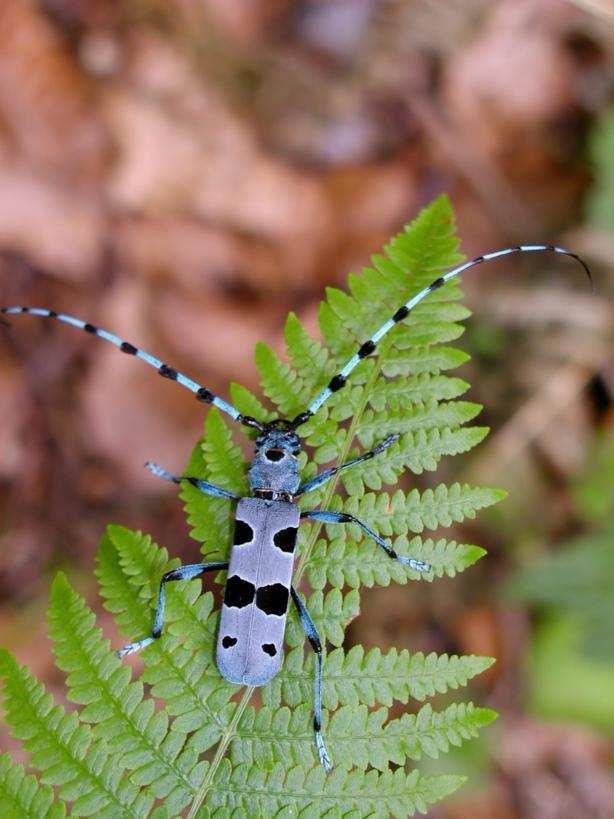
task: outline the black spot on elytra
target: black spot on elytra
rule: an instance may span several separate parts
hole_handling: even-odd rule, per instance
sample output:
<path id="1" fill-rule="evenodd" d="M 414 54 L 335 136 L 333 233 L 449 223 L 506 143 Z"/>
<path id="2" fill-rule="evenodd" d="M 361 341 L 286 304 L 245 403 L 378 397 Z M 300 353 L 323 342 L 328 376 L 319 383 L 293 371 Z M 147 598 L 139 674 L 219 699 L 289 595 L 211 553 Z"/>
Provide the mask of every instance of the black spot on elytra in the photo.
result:
<path id="1" fill-rule="evenodd" d="M 278 583 L 270 585 L 262 586 L 256 591 L 256 604 L 258 608 L 268 615 L 283 616 L 286 612 L 288 604 L 289 594 L 288 588 L 282 584 Z"/>
<path id="2" fill-rule="evenodd" d="M 252 541 L 254 536 L 254 532 L 251 526 L 240 520 L 236 520 L 235 524 L 234 539 L 233 541 L 234 545 L 242 545 Z"/>
<path id="3" fill-rule="evenodd" d="M 237 575 L 233 575 L 227 581 L 225 590 L 224 601 L 225 605 L 232 607 L 242 608 L 252 603 L 256 593 L 255 586 L 250 582 L 244 580 Z"/>
<path id="4" fill-rule="evenodd" d="M 293 553 L 295 547 L 297 535 L 297 527 L 289 527 L 278 531 L 274 534 L 273 539 L 274 545 L 282 551 L 289 553 Z"/>
<path id="5" fill-rule="evenodd" d="M 404 305 L 398 309 L 393 316 L 392 319 L 395 323 L 401 321 L 406 318 L 409 313 L 409 308 L 405 305 Z"/>
<path id="6" fill-rule="evenodd" d="M 229 648 L 233 646 L 237 643 L 237 638 L 226 635 L 222 638 L 221 643 L 224 648 Z"/>
<path id="7" fill-rule="evenodd" d="M 262 650 L 267 654 L 272 657 L 276 656 L 277 650 L 274 644 L 266 643 L 267 644 L 262 644 Z"/>

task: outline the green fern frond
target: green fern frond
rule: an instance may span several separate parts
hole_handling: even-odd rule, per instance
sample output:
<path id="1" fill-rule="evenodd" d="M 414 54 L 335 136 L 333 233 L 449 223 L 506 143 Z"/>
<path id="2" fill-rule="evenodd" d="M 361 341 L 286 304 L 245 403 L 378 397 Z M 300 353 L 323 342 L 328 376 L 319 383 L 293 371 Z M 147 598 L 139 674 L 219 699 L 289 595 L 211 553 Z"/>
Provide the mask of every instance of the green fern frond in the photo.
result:
<path id="1" fill-rule="evenodd" d="M 68 697 L 80 710 L 67 714 L 6 651 L 0 655 L 8 724 L 24 743 L 37 778 L 0 755 L 0 811 L 7 816 L 60 816 L 201 817 L 293 816 L 310 817 L 406 817 L 426 810 L 462 785 L 462 776 L 423 776 L 413 765 L 425 756 L 433 758 L 470 739 L 495 718 L 492 711 L 465 703 L 424 704 L 416 713 L 389 712 L 394 703 L 407 704 L 458 689 L 490 666 L 492 659 L 343 647 L 348 624 L 359 614 L 362 587 L 453 577 L 486 554 L 481 547 L 423 533 L 458 523 L 500 500 L 505 494 L 495 489 L 456 484 L 423 490 L 380 492 L 408 471 L 434 470 L 442 457 L 468 451 L 483 439 L 488 429 L 471 425 L 482 407 L 461 399 L 469 384 L 447 373 L 467 361 L 467 354 L 444 345 L 461 335 L 467 315 L 457 281 L 437 290 L 378 345 L 378 356 L 362 360 L 348 385 L 300 429 L 313 454 L 300 456 L 303 480 L 315 475 L 318 464 L 345 460 L 396 432 L 402 437 L 385 452 L 300 500 L 302 508 L 324 508 L 352 513 L 389 540 L 398 553 L 427 561 L 434 569 L 424 578 L 390 558 L 355 525 L 337 526 L 313 522 L 300 528 L 294 578 L 326 646 L 323 688 L 324 728 L 335 766 L 328 777 L 317 760 L 312 732 L 313 654 L 305 652 L 305 637 L 295 611 L 289 613 L 284 661 L 280 673 L 254 697 L 254 688 L 239 688 L 222 679 L 214 663 L 218 618 L 215 592 L 201 593 L 200 581 L 168 584 L 163 636 L 142 651 L 142 670 L 136 679 L 111 650 L 87 604 L 60 574 L 53 583 L 49 619 L 57 666 L 66 674 Z M 266 402 L 238 384 L 230 388 L 238 411 L 261 419 L 298 414 L 362 340 L 410 296 L 460 260 L 451 204 L 441 196 L 386 246 L 360 275 L 349 276 L 349 293 L 331 287 L 319 312 L 322 341 L 312 338 L 294 314 L 285 325 L 285 357 L 260 344 L 255 356 Z M 96 571 L 104 603 L 126 641 L 149 635 L 161 577 L 179 563 L 146 534 L 111 525 L 100 544 Z M 205 478 L 241 495 L 248 493 L 246 456 L 218 411 L 212 408 L 184 474 Z M 232 542 L 233 510 L 228 501 L 204 495 L 186 481 L 181 488 L 188 524 L 206 559 L 226 559 Z"/>
<path id="2" fill-rule="evenodd" d="M 402 819 L 417 812 L 425 813 L 429 805 L 441 800 L 459 788 L 466 781 L 464 777 L 447 775 L 422 777 L 416 769 L 408 774 L 402 769 L 385 773 L 356 771 L 348 772 L 339 767 L 327 777 L 320 765 L 311 769 L 303 765 L 289 769 L 285 764 L 279 763 L 269 772 L 246 764 L 233 766 L 229 759 L 223 759 L 218 769 L 218 776 L 207 792 L 207 811 L 197 815 L 216 817 L 227 816 L 245 817 L 252 816 L 299 816 L 313 819 L 343 815 L 365 816 L 392 816 Z"/>
<path id="3" fill-rule="evenodd" d="M 359 518 L 375 529 L 384 536 L 405 535 L 409 532 L 420 534 L 426 529 L 434 530 L 440 527 L 448 527 L 467 519 L 475 519 L 477 511 L 495 504 L 507 496 L 505 491 L 486 487 L 474 487 L 464 484 L 455 483 L 449 486 L 441 484 L 434 489 L 427 489 L 422 492 L 416 489 L 406 493 L 399 489 L 391 495 L 385 492 L 367 493 L 359 497 L 349 497 L 343 500 L 339 499 L 338 508 Z M 351 524 L 348 529 L 356 539 L 362 537 L 361 529 Z"/>
<path id="4" fill-rule="evenodd" d="M 453 577 L 475 563 L 487 553 L 483 548 L 469 544 L 458 544 L 454 541 L 414 538 L 410 541 L 403 535 L 391 542 L 397 554 L 413 557 L 430 564 L 433 570 L 424 577 L 392 560 L 383 561 L 381 552 L 369 542 L 357 543 L 352 539 L 346 540 L 350 533 L 344 533 L 329 541 L 319 540 L 314 549 L 307 569 L 310 585 L 314 588 L 323 588 L 328 585 L 339 588 L 349 586 L 356 589 L 363 585 L 370 587 L 374 585 L 387 586 L 392 582 L 404 584 L 411 580 L 432 581 L 434 577 Z"/>
<path id="5" fill-rule="evenodd" d="M 4 753 L 0 755 L 0 814 L 7 819 L 22 819 L 27 816 L 36 819 L 60 819 L 66 815 L 66 808 L 64 803 L 59 800 L 54 801 L 54 792 L 50 786 L 40 784 L 34 775 L 26 775 L 23 765 L 14 765 L 9 754 Z"/>
<path id="6" fill-rule="evenodd" d="M 340 707 L 326 727 L 331 737 L 329 748 L 335 759 L 335 764 L 348 770 L 374 768 L 383 772 L 387 771 L 391 763 L 404 766 L 408 759 L 419 760 L 425 755 L 435 758 L 449 750 L 450 745 L 460 746 L 463 741 L 477 736 L 479 728 L 489 724 L 496 717 L 493 711 L 464 703 L 452 705 L 439 714 L 426 704 L 416 715 L 410 714 L 388 721 L 388 709 L 384 707 L 371 711 L 364 705 Z M 301 765 L 310 754 L 313 738 L 309 723 L 310 705 L 303 704 L 294 709 L 263 707 L 257 711 L 252 708 L 246 709 L 238 725 L 236 736 L 230 748 L 230 757 L 233 764 L 251 764 L 269 770 L 274 764 L 276 757 L 288 760 L 293 765 Z"/>
<path id="7" fill-rule="evenodd" d="M 230 699 L 235 689 L 223 680 L 217 672 L 209 674 L 213 664 L 216 618 L 212 616 L 213 600 L 211 593 L 200 596 L 197 580 L 173 585 L 168 589 L 165 639 L 157 641 L 143 652 L 145 668 L 141 680 L 151 685 L 153 695 L 164 697 L 169 714 L 176 718 L 173 724 L 174 731 L 195 732 L 190 741 L 202 751 L 218 742 L 231 721 L 235 709 Z M 127 637 L 150 633 L 154 607 L 160 575 L 177 565 L 176 561 L 168 561 L 166 552 L 140 533 L 114 526 L 110 528 L 99 549 L 97 574 L 106 608 L 113 613 L 121 632 Z"/>
<path id="8" fill-rule="evenodd" d="M 154 802 L 154 796 L 131 782 L 124 775 L 124 770 L 116 764 L 116 758 L 104 740 L 98 738 L 90 727 L 80 722 L 76 713 L 67 713 L 53 698 L 25 667 L 19 665 L 7 651 L 0 650 L 0 673 L 4 679 L 4 694 L 6 717 L 13 736 L 22 740 L 30 755 L 30 765 L 39 771 L 42 783 L 58 786 L 62 799 L 72 802 L 71 813 L 76 816 L 114 816 L 142 812 L 144 816 Z"/>
<path id="9" fill-rule="evenodd" d="M 95 625 L 95 616 L 69 584 L 64 575 L 59 574 L 53 584 L 49 616 L 50 630 L 58 667 L 65 672 L 69 700 L 84 706 L 80 713 L 80 721 L 98 725 L 98 736 L 106 740 L 113 748 L 116 767 L 131 770 L 130 781 L 139 786 L 147 786 L 157 799 L 165 799 L 166 808 L 173 813 L 178 812 L 195 797 L 203 772 L 198 763 L 199 751 L 185 741 L 185 737 L 170 729 L 168 711 L 155 709 L 154 699 L 145 697 L 142 681 L 130 682 L 131 672 L 110 650 L 109 644 Z"/>
<path id="10" fill-rule="evenodd" d="M 378 647 L 367 651 L 359 644 L 346 652 L 340 647 L 327 654 L 326 673 L 323 683 L 323 702 L 325 707 L 334 710 L 340 705 L 384 705 L 389 707 L 396 701 L 406 704 L 410 698 L 421 701 L 428 697 L 465 686 L 470 679 L 488 669 L 494 662 L 493 658 L 474 656 L 455 656 L 417 653 L 412 655 L 406 650 L 392 649 L 383 654 Z M 305 659 L 303 646 L 301 642 L 286 655 L 282 669 L 275 679 L 263 689 L 263 703 L 276 707 L 282 703 L 292 706 L 305 702 L 311 692 L 312 658 Z"/>

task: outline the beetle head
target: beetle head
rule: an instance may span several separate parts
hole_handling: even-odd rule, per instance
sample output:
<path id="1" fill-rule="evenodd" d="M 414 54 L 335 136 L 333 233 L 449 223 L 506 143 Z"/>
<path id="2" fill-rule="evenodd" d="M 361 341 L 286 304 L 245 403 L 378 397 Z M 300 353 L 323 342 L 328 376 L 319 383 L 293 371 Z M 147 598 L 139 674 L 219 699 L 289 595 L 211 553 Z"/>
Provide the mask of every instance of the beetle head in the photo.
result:
<path id="1" fill-rule="evenodd" d="M 275 492 L 283 492 L 292 495 L 298 487 L 299 483 L 297 457 L 301 450 L 301 443 L 299 437 L 293 429 L 291 423 L 283 419 L 277 419 L 265 424 L 263 432 L 259 435 L 255 442 L 255 455 L 249 470 L 249 479 L 252 490 L 271 490 Z"/>

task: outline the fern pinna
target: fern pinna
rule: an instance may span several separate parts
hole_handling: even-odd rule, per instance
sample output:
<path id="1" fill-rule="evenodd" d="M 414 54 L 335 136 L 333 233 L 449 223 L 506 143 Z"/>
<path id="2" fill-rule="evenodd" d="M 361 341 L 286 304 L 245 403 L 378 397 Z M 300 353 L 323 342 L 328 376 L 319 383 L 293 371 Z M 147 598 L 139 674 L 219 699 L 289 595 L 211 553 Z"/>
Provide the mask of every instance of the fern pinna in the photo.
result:
<path id="1" fill-rule="evenodd" d="M 5 651 L 0 657 L 7 719 L 15 736 L 22 739 L 38 779 L 3 756 L 0 763 L 0 808 L 6 816 L 292 816 L 406 816 L 421 812 L 462 785 L 459 775 L 423 775 L 412 765 L 425 755 L 434 757 L 472 737 L 495 717 L 493 711 L 458 702 L 436 711 L 428 704 L 391 719 L 389 711 L 394 702 L 410 703 L 460 687 L 491 664 L 491 659 L 343 647 L 344 629 L 359 613 L 360 587 L 456 575 L 485 554 L 478 546 L 422 537 L 425 531 L 459 522 L 502 498 L 502 491 L 457 484 L 432 490 L 379 492 L 407 471 L 434 470 L 442 457 L 468 451 L 485 437 L 487 428 L 470 425 L 481 406 L 457 399 L 469 388 L 464 380 L 444 374 L 467 360 L 466 354 L 444 345 L 461 336 L 468 312 L 459 302 L 460 290 L 440 272 L 461 261 L 450 203 L 442 196 L 396 237 L 362 274 L 349 277 L 350 294 L 331 288 L 319 314 L 323 343 L 312 339 L 293 314 L 286 323 L 287 363 L 262 344 L 255 354 L 270 409 L 242 386 L 231 386 L 233 405 L 132 345 L 82 322 L 67 322 L 103 337 L 214 404 L 205 422 L 205 437 L 195 447 L 180 488 L 192 532 L 207 563 L 226 562 L 233 532 L 228 498 L 248 491 L 247 462 L 219 411 L 257 429 L 278 415 L 292 419 L 312 452 L 310 463 L 300 454 L 301 479 L 311 491 L 300 507 L 339 513 L 350 525 L 334 526 L 335 517 L 313 516 L 300 528 L 292 583 L 301 590 L 322 642 L 328 645 L 322 691 L 325 732 L 334 767 L 329 774 L 320 764 L 313 741 L 310 698 L 316 667 L 313 654 L 305 654 L 301 618 L 291 611 L 285 637 L 287 652 L 281 669 L 254 699 L 254 686 L 239 689 L 221 677 L 214 660 L 219 618 L 211 592 L 201 594 L 198 580 L 169 584 L 162 639 L 145 638 L 127 647 L 143 647 L 144 670 L 136 681 L 97 629 L 94 615 L 62 574 L 53 585 L 49 619 L 57 665 L 66 675 L 69 699 L 82 707 L 68 713 Z M 111 525 L 99 547 L 97 573 L 104 603 L 126 637 L 149 634 L 161 577 L 179 567 L 148 535 Z M 325 482 L 315 477 L 318 463 L 343 462 L 386 439 L 386 450 Z M 565 250 L 537 244 L 481 256 L 471 264 L 520 250 Z M 5 313 L 27 312 L 68 320 L 54 311 L 8 308 Z M 393 332 L 381 333 L 394 309 L 395 315 Z M 216 484 L 217 496 L 203 494 L 202 487 Z M 153 474 L 174 478 L 154 465 Z M 364 332 L 380 327 L 366 343 Z M 429 298 L 417 306 L 428 286 Z M 361 341 L 361 355 L 351 355 Z"/>

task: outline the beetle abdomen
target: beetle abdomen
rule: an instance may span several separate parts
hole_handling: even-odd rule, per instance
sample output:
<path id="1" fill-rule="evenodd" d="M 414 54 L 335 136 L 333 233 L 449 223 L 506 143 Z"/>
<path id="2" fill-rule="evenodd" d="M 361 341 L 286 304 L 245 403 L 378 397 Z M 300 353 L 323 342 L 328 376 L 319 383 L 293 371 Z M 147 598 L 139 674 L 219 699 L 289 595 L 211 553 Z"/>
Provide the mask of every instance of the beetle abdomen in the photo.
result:
<path id="1" fill-rule="evenodd" d="M 283 644 L 294 558 L 294 552 L 300 516 L 299 508 L 290 502 L 265 500 L 258 498 L 242 498 L 237 505 L 235 530 L 221 615 L 217 647 L 217 665 L 223 677 L 236 684 L 263 685 L 275 676 L 283 661 Z"/>

